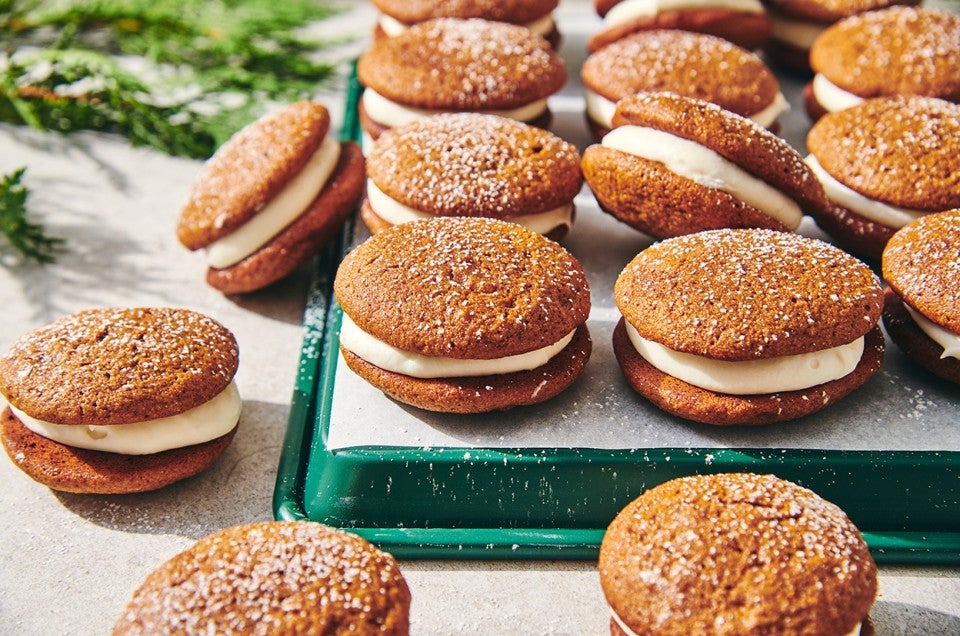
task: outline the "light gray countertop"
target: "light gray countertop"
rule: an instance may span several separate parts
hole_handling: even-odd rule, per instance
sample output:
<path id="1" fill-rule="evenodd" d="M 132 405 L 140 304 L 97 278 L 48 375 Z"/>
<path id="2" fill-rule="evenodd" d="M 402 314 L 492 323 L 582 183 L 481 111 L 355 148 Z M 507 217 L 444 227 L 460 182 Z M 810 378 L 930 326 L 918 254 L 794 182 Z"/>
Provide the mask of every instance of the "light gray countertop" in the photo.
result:
<path id="1" fill-rule="evenodd" d="M 0 174 L 27 165 L 26 185 L 31 189 L 29 208 L 55 234 L 67 238 L 67 248 L 54 265 L 17 264 L 0 268 L 0 305 L 3 309 L 0 351 L 21 334 L 74 311 L 91 307 L 159 305 L 187 307 L 216 317 L 238 336 L 241 361 L 237 381 L 245 404 L 238 432 L 232 445 L 210 471 L 152 494 L 105 497 L 57 493 L 33 482 L 4 457 L 0 459 L 0 615 L 4 634 L 107 634 L 136 587 L 160 563 L 212 532 L 234 524 L 272 519 L 271 497 L 295 379 L 302 335 L 301 322 L 309 276 L 305 271 L 265 291 L 241 298 L 225 297 L 203 283 L 204 257 L 181 248 L 174 235 L 176 217 L 201 163 L 129 147 L 123 140 L 91 133 L 66 137 L 0 124 Z M 600 634 L 607 632 L 607 616 L 593 561 L 423 561 L 405 560 L 400 563 L 413 593 L 411 630 L 416 634 L 491 633 Z M 879 634 L 960 634 L 960 568 L 882 566 L 880 596 L 872 614 Z M 560 24 L 588 28 L 594 18 L 586 2 L 564 2 Z M 360 6 L 349 15 L 347 22 L 367 28 L 372 13 Z M 338 120 L 338 92 L 334 89 L 329 106 Z"/>

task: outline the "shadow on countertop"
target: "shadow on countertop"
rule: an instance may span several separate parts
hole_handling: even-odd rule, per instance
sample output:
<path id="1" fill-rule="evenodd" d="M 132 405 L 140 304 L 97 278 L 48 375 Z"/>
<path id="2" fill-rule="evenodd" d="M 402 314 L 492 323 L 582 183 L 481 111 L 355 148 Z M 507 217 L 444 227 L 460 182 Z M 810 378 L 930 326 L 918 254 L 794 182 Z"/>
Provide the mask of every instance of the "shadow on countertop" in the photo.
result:
<path id="1" fill-rule="evenodd" d="M 237 436 L 221 457 L 205 472 L 154 492 L 124 495 L 90 495 L 56 492 L 56 496 L 67 509 L 99 526 L 130 533 L 182 536 L 197 540 L 224 528 L 245 523 L 271 520 L 273 490 L 282 442 L 286 427 L 289 405 L 245 400 Z"/>

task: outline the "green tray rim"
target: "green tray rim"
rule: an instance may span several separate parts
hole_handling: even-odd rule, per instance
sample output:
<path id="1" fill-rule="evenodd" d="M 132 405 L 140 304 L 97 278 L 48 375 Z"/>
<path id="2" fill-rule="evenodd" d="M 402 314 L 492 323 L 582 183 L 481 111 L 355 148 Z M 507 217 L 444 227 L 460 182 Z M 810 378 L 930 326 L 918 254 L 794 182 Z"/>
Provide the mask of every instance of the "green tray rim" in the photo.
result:
<path id="1" fill-rule="evenodd" d="M 333 461 L 338 454 L 375 454 L 379 461 L 407 462 L 425 459 L 454 463 L 464 458 L 464 448 L 437 447 L 427 449 L 367 446 L 331 451 L 325 445 L 337 358 L 335 345 L 341 314 L 331 292 L 336 269 L 349 246 L 355 221 L 352 217 L 337 237 L 329 243 L 317 259 L 304 316 L 304 336 L 288 422 L 281 453 L 273 497 L 273 511 L 277 520 L 311 520 L 304 508 L 304 487 L 310 455 L 320 453 L 324 461 Z M 346 528 L 401 558 L 451 559 L 595 559 L 605 528 L 399 527 L 350 527 Z M 804 462 L 815 456 L 830 465 L 843 464 L 853 467 L 881 462 L 906 461 L 920 466 L 945 468 L 948 475 L 960 471 L 960 451 L 867 451 L 822 449 L 712 448 L 666 448 L 619 450 L 596 449 L 548 449 L 470 448 L 471 462 L 500 464 L 504 459 L 535 455 L 538 464 L 576 460 L 599 461 L 614 458 L 627 461 L 639 451 L 679 463 L 690 461 L 702 466 L 704 455 L 711 455 L 710 472 L 754 470 L 771 471 L 769 456 L 775 455 L 780 462 Z M 873 531 L 865 528 L 862 533 L 878 563 L 960 565 L 960 531 Z M 361 135 L 356 106 L 361 90 L 353 66 L 350 74 L 340 140 L 359 140 Z"/>

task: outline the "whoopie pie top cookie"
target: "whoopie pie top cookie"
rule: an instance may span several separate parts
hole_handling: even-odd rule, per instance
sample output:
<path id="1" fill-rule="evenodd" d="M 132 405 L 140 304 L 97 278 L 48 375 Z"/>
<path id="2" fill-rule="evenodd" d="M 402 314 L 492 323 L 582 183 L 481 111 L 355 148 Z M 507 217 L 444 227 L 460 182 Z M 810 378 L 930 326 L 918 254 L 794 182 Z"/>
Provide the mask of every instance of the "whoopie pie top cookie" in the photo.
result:
<path id="1" fill-rule="evenodd" d="M 246 293 L 266 286 L 286 276 L 312 257 L 339 228 L 355 207 L 363 193 L 364 161 L 358 146 L 352 142 L 340 143 L 329 131 L 329 114 L 321 103 L 302 101 L 266 116 L 239 131 L 208 160 L 193 186 L 177 225 L 177 237 L 190 250 L 206 249 L 208 266 L 207 282 L 225 293 Z"/>
<path id="2" fill-rule="evenodd" d="M 739 634 L 824 635 L 860 634 L 878 590 L 877 568 L 859 530 L 839 507 L 805 488 L 771 475 L 721 473 L 677 478 L 650 489 L 628 504 L 609 525 L 601 544 L 598 565 L 601 587 L 612 612 L 611 634 L 652 633 L 667 635 L 708 634 Z"/>
<path id="3" fill-rule="evenodd" d="M 604 18 L 601 30 L 590 38 L 587 45 L 589 51 L 594 52 L 615 41 L 638 31 L 657 29 L 677 29 L 715 35 L 748 49 L 753 49 L 761 45 L 772 33 L 773 24 L 760 0 L 595 0 L 595 6 L 599 15 Z"/>
<path id="4" fill-rule="evenodd" d="M 241 401 L 233 380 L 238 364 L 237 341 L 229 331 L 211 318 L 185 309 L 151 308 L 87 309 L 21 336 L 0 359 L 0 392 L 8 401 L 0 428 L 5 449 L 17 465 L 34 479 L 56 490 L 105 493 L 151 490 L 191 475 L 207 467 L 228 445 L 240 416 Z"/>
<path id="5" fill-rule="evenodd" d="M 728 227 L 762 227 L 781 230 L 796 230 L 806 212 L 824 207 L 826 203 L 821 186 L 795 150 L 789 144 L 752 121 L 704 101 L 668 93 L 642 93 L 618 101 L 613 130 L 602 138 L 601 143 L 586 148 L 581 165 L 585 178 L 603 210 L 635 228 L 659 239 L 709 229 Z"/>
<path id="6" fill-rule="evenodd" d="M 780 114 L 789 108 L 775 76 L 759 57 L 723 39 L 705 34 L 665 29 L 638 32 L 623 38 L 590 55 L 581 67 L 581 78 L 585 87 L 587 117 L 599 138 L 611 128 L 617 101 L 632 94 L 654 91 L 666 91 L 715 103 L 730 111 L 754 120 L 763 127 L 771 128 Z"/>
<path id="7" fill-rule="evenodd" d="M 891 339 L 909 356 L 941 377 L 960 384 L 960 209 L 923 216 L 899 229 L 888 242 L 882 256 L 883 277 L 889 285 L 882 319 Z"/>
<path id="8" fill-rule="evenodd" d="M 114 635 L 191 633 L 360 634 L 406 635 L 409 631 L 410 591 L 394 558 L 356 535 L 313 522 L 274 521 L 235 526 L 214 533 L 159 566 L 136 591 L 113 629 Z"/>
<path id="9" fill-rule="evenodd" d="M 431 114 L 455 111 L 484 112 L 545 126 L 549 119 L 546 98 L 561 89 L 566 80 L 566 66 L 546 41 L 523 27 L 477 19 L 440 18 L 415 25 L 397 37 L 378 40 L 359 58 L 357 69 L 358 79 L 365 88 L 359 108 L 364 131 L 375 139 L 385 130 Z"/>
<path id="10" fill-rule="evenodd" d="M 404 32 L 412 25 L 438 18 L 477 18 L 522 26 L 549 41 L 555 49 L 559 43 L 559 35 L 552 14 L 559 4 L 559 0 L 444 0 L 440 2 L 433 0 L 373 0 L 373 4 L 381 13 L 373 35 L 378 38 L 395 36 Z"/>
<path id="11" fill-rule="evenodd" d="M 861 256 L 879 261 L 885 244 L 896 229 L 925 214 L 960 207 L 960 105 L 933 98 L 917 97 L 890 97 L 867 100 L 856 106 L 826 115 L 815 124 L 808 134 L 807 145 L 810 151 L 807 161 L 822 183 L 831 205 L 811 212 L 818 224 L 847 249 Z"/>
<path id="12" fill-rule="evenodd" d="M 614 349 L 625 375 L 636 390 L 669 413 L 712 424 L 759 424 L 795 418 L 821 409 L 864 383 L 880 368 L 884 341 L 878 326 L 883 295 L 879 280 L 865 264 L 832 245 L 795 234 L 758 229 L 712 230 L 666 240 L 641 251 L 626 267 L 615 282 L 615 300 L 624 318 L 614 333 Z"/>
<path id="13" fill-rule="evenodd" d="M 839 20 L 868 11 L 883 9 L 895 5 L 919 5 L 921 0 L 766 0 L 765 4 L 768 14 L 772 19 L 774 24 L 772 36 L 764 45 L 764 51 L 775 63 L 799 70 L 810 71 L 809 52 L 813 43 L 826 28 Z"/>
<path id="14" fill-rule="evenodd" d="M 814 121 L 825 113 L 844 109 L 872 97 L 899 95 L 916 95 L 942 98 L 954 102 L 960 101 L 960 16 L 942 10 L 898 6 L 876 11 L 869 11 L 837 22 L 818 37 L 810 51 L 810 64 L 816 75 L 804 91 L 805 105 L 809 115 Z"/>
<path id="15" fill-rule="evenodd" d="M 442 217 L 392 226 L 363 243 L 344 258 L 335 278 L 334 292 L 344 312 L 339 346 L 349 368 L 395 399 L 425 409 L 450 412 L 481 412 L 540 402 L 559 393 L 577 378 L 590 354 L 590 340 L 585 323 L 590 309 L 589 285 L 578 261 L 558 244 L 520 225 L 486 218 Z"/>
<path id="16" fill-rule="evenodd" d="M 373 143 L 368 159 L 367 198 L 361 210 L 361 216 L 372 232 L 376 232 L 396 224 L 437 216 L 467 216 L 497 218 L 517 223 L 556 239 L 567 233 L 573 222 L 573 199 L 581 189 L 580 157 L 576 147 L 545 130 L 503 117 L 474 113 L 437 114 L 390 129 Z"/>

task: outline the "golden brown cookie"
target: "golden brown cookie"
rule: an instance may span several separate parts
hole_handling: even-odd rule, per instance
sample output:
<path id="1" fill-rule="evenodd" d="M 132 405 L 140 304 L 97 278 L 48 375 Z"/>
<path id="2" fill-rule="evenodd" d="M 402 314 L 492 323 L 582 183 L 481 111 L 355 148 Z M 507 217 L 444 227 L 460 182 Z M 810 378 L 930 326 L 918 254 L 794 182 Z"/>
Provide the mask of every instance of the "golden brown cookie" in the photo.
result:
<path id="1" fill-rule="evenodd" d="M 810 130 L 806 141 L 811 154 L 807 159 L 820 178 L 833 205 L 811 212 L 818 224 L 839 243 L 852 252 L 878 262 L 885 244 L 896 229 L 918 215 L 960 207 L 960 106 L 943 100 L 921 97 L 889 97 L 868 100 L 856 106 L 825 115 Z"/>
<path id="2" fill-rule="evenodd" d="M 597 11 L 604 19 L 601 30 L 589 38 L 587 45 L 588 51 L 593 53 L 613 42 L 639 31 L 663 29 L 674 29 L 715 35 L 747 49 L 754 49 L 761 45 L 772 33 L 773 24 L 761 4 L 757 2 L 753 10 L 733 8 L 705 3 L 700 6 L 660 9 L 655 6 L 655 13 L 649 13 L 646 9 L 636 12 L 627 9 L 628 0 L 597 0 L 595 4 Z"/>
<path id="3" fill-rule="evenodd" d="M 361 122 L 365 130 L 374 140 L 383 129 L 397 126 L 424 115 L 439 112 L 482 112 L 501 115 L 528 122 L 540 121 L 548 112 L 545 101 L 548 96 L 558 91 L 566 81 L 566 66 L 544 39 L 523 28 L 508 24 L 475 19 L 440 18 L 415 25 L 397 37 L 376 40 L 358 61 L 357 72 L 360 83 L 366 88 L 360 102 Z"/>
<path id="4" fill-rule="evenodd" d="M 960 209 L 922 217 L 898 230 L 887 244 L 882 257 L 883 275 L 890 287 L 886 292 L 883 322 L 891 338 L 906 354 L 937 375 L 960 385 L 960 352 L 956 349 L 960 340 L 960 227 Z M 946 332 L 939 336 L 945 343 L 934 341 L 927 332 L 938 333 L 938 327 Z M 918 324 L 917 319 L 931 322 L 924 331 Z M 949 353 L 945 353 L 944 343 L 952 344 Z M 913 311 L 916 318 L 912 317 L 906 306 Z"/>
<path id="5" fill-rule="evenodd" d="M 617 41 L 590 55 L 583 64 L 580 75 L 586 89 L 588 120 L 597 125 L 598 139 L 611 128 L 615 103 L 625 97 L 642 92 L 665 91 L 714 103 L 741 116 L 755 119 L 762 126 L 769 128 L 775 124 L 778 114 L 788 107 L 775 76 L 759 57 L 723 39 L 709 35 L 675 30 L 654 30 L 638 32 Z"/>
<path id="6" fill-rule="evenodd" d="M 805 72 L 810 72 L 809 51 L 817 36 L 834 23 L 845 18 L 865 12 L 882 9 L 895 5 L 920 5 L 920 0 L 770 0 L 765 3 L 768 14 L 774 22 L 773 34 L 763 45 L 764 54 L 777 65 Z"/>
<path id="7" fill-rule="evenodd" d="M 804 215 L 827 205 L 821 186 L 801 158 L 785 141 L 747 119 L 704 101 L 668 93 L 644 93 L 620 100 L 614 119 L 615 129 L 599 144 L 588 147 L 581 162 L 584 176 L 602 209 L 629 225 L 659 239 L 709 229 L 729 227 L 756 227 L 783 230 L 795 230 Z"/>
<path id="8" fill-rule="evenodd" d="M 51 488 L 76 492 L 113 493 L 152 490 L 200 472 L 221 454 L 233 437 L 240 411 L 240 400 L 232 381 L 238 365 L 237 341 L 225 327 L 202 314 L 182 309 L 150 308 L 86 310 L 69 316 L 20 337 L 0 360 L 0 390 L 9 405 L 2 418 L 2 438 L 7 453 L 24 472 Z M 178 420 L 187 413 L 191 419 Z"/>
<path id="9" fill-rule="evenodd" d="M 857 99 L 897 95 L 914 95 L 936 97 L 960 103 L 960 16 L 943 10 L 898 6 L 876 11 L 870 11 L 841 20 L 822 33 L 810 48 L 810 64 L 816 75 L 807 105 L 808 113 L 814 121 L 820 109 L 831 112 L 847 106 L 849 100 L 830 99 L 829 84 Z"/>
<path id="10" fill-rule="evenodd" d="M 287 275 L 313 256 L 353 210 L 362 195 L 364 165 L 361 153 L 347 144 L 342 145 L 329 135 L 329 115 L 324 105 L 303 100 L 250 124 L 232 137 L 206 164 L 198 177 L 182 210 L 177 228 L 178 239 L 191 250 L 205 249 L 220 254 L 224 243 L 241 242 L 225 256 L 209 257 L 208 282 L 225 293 L 246 293 L 266 286 Z M 299 187 L 307 194 L 291 193 Z"/>
<path id="11" fill-rule="evenodd" d="M 601 544 L 598 567 L 602 590 L 612 612 L 611 634 L 631 632 L 676 635 L 720 633 L 740 634 L 757 633 L 789 635 L 865 633 L 857 630 L 866 619 L 878 592 L 878 571 L 861 533 L 840 508 L 807 489 L 772 475 L 724 473 L 676 478 L 649 489 L 624 508 L 609 525 Z"/>
<path id="12" fill-rule="evenodd" d="M 356 535 L 309 521 L 274 521 L 234 526 L 210 535 L 169 560 L 153 571 L 136 591 L 114 627 L 113 634 L 205 633 L 360 634 L 406 635 L 409 631 L 410 590 L 394 558 Z"/>
<path id="13" fill-rule="evenodd" d="M 542 401 L 574 382 L 590 354 L 590 343 L 585 324 L 590 308 L 589 285 L 577 260 L 557 244 L 517 224 L 482 218 L 441 217 L 393 227 L 372 237 L 344 258 L 333 287 L 344 314 L 340 343 L 346 362 L 360 375 L 395 398 L 435 411 L 477 412 Z M 483 385 L 470 397 L 464 389 L 484 376 Z M 445 405 L 438 396 L 455 396 L 455 401 Z M 353 364 L 360 357 L 370 365 Z"/>
<path id="14" fill-rule="evenodd" d="M 368 196 L 360 214 L 374 233 L 398 223 L 436 216 L 465 216 L 495 218 L 519 223 L 544 234 L 560 229 L 565 233 L 572 223 L 573 199 L 581 189 L 580 157 L 575 147 L 545 130 L 503 117 L 475 113 L 437 114 L 391 129 L 374 142 L 368 157 Z"/>
<path id="15" fill-rule="evenodd" d="M 412 2 L 408 0 L 374 0 L 373 4 L 382 13 L 374 32 L 374 38 L 395 37 L 412 25 L 438 18 L 456 18 L 463 19 L 476 18 L 524 26 L 548 41 L 555 50 L 559 46 L 560 34 L 551 14 L 558 5 L 560 0 L 445 0 L 441 2 L 418 0 Z"/>
<path id="16" fill-rule="evenodd" d="M 663 241 L 644 250 L 623 270 L 615 285 L 615 299 L 625 321 L 614 334 L 614 350 L 630 385 L 658 406 L 680 417 L 713 424 L 762 424 L 790 419 L 822 409 L 866 382 L 880 368 L 884 340 L 876 327 L 882 304 L 882 289 L 874 273 L 857 259 L 826 243 L 792 234 L 765 230 L 712 230 Z"/>

